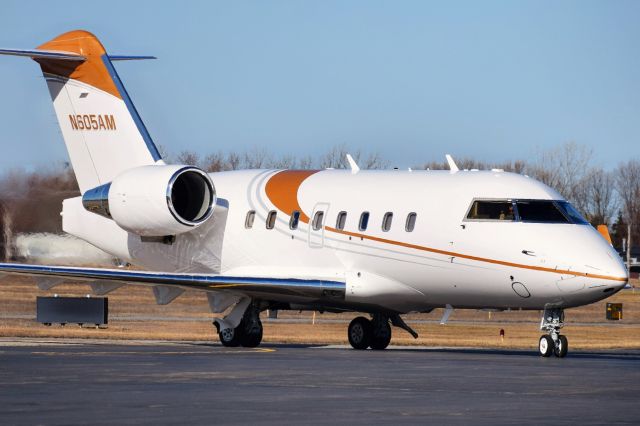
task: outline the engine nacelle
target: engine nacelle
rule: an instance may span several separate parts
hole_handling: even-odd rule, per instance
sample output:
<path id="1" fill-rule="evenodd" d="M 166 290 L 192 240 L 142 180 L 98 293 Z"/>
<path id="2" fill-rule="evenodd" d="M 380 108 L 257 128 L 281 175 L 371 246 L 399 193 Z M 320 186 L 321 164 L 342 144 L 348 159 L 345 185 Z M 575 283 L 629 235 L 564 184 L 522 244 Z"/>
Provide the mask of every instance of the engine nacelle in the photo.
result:
<path id="1" fill-rule="evenodd" d="M 89 211 L 113 219 L 121 228 L 141 236 L 158 237 L 178 234 L 190 231 L 206 222 L 212 215 L 216 200 L 215 188 L 209 176 L 197 167 L 180 165 L 152 165 L 134 168 L 121 173 L 111 182 L 87 191 L 83 195 L 82 200 L 84 207 Z"/>

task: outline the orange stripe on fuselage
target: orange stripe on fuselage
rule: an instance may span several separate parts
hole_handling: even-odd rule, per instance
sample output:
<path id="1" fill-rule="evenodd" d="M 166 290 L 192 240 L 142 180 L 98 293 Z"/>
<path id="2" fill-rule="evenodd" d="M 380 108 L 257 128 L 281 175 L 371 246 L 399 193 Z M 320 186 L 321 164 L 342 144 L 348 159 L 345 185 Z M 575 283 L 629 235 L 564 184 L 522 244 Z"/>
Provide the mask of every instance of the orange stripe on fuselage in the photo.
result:
<path id="1" fill-rule="evenodd" d="M 54 50 L 77 53 L 86 57 L 85 61 L 75 61 L 48 59 L 35 59 L 41 66 L 43 73 L 55 75 L 79 81 L 109 93 L 118 98 L 123 99 L 102 60 L 102 56 L 106 54 L 104 47 L 97 38 L 89 32 L 81 30 L 76 30 L 65 33 L 41 45 L 37 49 Z"/>
<path id="2" fill-rule="evenodd" d="M 364 234 L 347 231 L 325 226 L 325 230 L 330 232 L 387 244 L 453 257 L 457 257 L 470 260 L 505 266 L 552 273 L 616 281 L 626 282 L 627 278 L 602 275 L 528 265 L 498 260 L 432 248 L 414 244 L 382 238 Z M 268 197 L 276 208 L 290 216 L 293 211 L 297 210 L 301 212 L 300 220 L 305 223 L 309 223 L 309 218 L 302 210 L 299 204 L 297 195 L 301 185 L 306 178 L 318 172 L 318 170 L 307 171 L 291 170 L 286 170 L 277 173 L 268 180 L 265 189 Z"/>
<path id="3" fill-rule="evenodd" d="M 277 209 L 290 216 L 294 210 L 300 211 L 300 221 L 308 224 L 309 218 L 302 210 L 298 201 L 298 191 L 303 181 L 320 170 L 285 170 L 278 172 L 269 179 L 266 184 L 265 189 L 267 196 Z"/>
<path id="4" fill-rule="evenodd" d="M 325 226 L 325 230 L 336 233 L 383 243 L 439 254 L 452 257 L 455 257 L 494 264 L 525 269 L 569 275 L 626 282 L 626 278 L 592 274 L 574 271 L 549 268 L 527 265 L 481 257 L 443 250 L 392 240 L 337 229 Z"/>

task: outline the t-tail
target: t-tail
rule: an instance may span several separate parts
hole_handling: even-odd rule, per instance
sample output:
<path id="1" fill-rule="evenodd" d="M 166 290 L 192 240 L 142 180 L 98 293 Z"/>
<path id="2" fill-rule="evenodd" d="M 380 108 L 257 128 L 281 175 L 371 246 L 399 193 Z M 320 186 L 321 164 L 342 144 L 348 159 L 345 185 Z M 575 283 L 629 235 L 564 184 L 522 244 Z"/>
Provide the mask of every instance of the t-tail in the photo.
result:
<path id="1" fill-rule="evenodd" d="M 98 38 L 86 31 L 78 30 L 65 33 L 32 50 L 0 49 L 0 54 L 30 57 L 40 64 L 51 95 L 57 117 L 81 192 L 110 182 L 123 171 L 140 166 L 162 163 L 161 157 L 138 113 L 112 64 L 114 60 L 153 59 L 147 56 L 109 56 Z"/>

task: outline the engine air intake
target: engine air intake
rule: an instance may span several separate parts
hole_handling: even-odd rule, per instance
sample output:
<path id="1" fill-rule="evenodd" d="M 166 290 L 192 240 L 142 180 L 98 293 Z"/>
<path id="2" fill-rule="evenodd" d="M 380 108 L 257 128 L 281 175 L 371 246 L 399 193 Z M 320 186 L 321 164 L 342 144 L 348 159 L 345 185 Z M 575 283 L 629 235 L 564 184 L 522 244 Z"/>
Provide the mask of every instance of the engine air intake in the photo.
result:
<path id="1" fill-rule="evenodd" d="M 212 183 L 208 176 L 200 170 L 195 168 L 186 168 L 176 172 L 169 183 L 167 190 L 167 201 L 172 214 L 180 221 L 188 225 L 193 225 L 207 219 L 212 212 L 214 192 Z"/>

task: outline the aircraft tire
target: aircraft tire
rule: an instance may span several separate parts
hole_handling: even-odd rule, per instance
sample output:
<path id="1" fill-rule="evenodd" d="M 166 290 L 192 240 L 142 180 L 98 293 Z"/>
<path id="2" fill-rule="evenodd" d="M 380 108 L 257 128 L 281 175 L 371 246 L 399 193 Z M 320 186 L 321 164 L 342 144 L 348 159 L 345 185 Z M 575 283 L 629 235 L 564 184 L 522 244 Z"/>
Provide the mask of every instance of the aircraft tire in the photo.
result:
<path id="1" fill-rule="evenodd" d="M 542 357 L 549 357 L 554 352 L 554 348 L 555 346 L 552 338 L 548 335 L 542 335 L 539 341 L 539 352 Z"/>
<path id="2" fill-rule="evenodd" d="M 554 353 L 556 357 L 562 358 L 566 357 L 568 350 L 568 341 L 565 335 L 559 335 L 558 338 L 558 346 L 554 349 Z"/>
<path id="3" fill-rule="evenodd" d="M 233 329 L 229 328 L 229 329 L 222 330 L 218 333 L 219 339 L 222 345 L 226 347 L 236 347 L 240 345 L 240 340 L 241 328 L 240 326 Z"/>
<path id="4" fill-rule="evenodd" d="M 261 321 L 258 320 L 259 327 L 254 327 L 254 329 L 250 331 L 244 330 L 240 337 L 240 342 L 241 346 L 246 347 L 253 348 L 259 346 L 261 342 L 263 335 L 263 329 Z M 241 326 L 243 325 L 241 322 Z"/>
<path id="5" fill-rule="evenodd" d="M 358 317 L 351 321 L 348 327 L 348 339 L 351 346 L 355 349 L 360 350 L 364 350 L 368 348 L 371 342 L 372 330 L 371 322 L 366 317 Z"/>
<path id="6" fill-rule="evenodd" d="M 379 323 L 377 328 L 372 325 L 372 335 L 370 345 L 371 349 L 376 350 L 383 350 L 387 348 L 391 340 L 392 334 L 391 327 L 387 321 Z"/>

